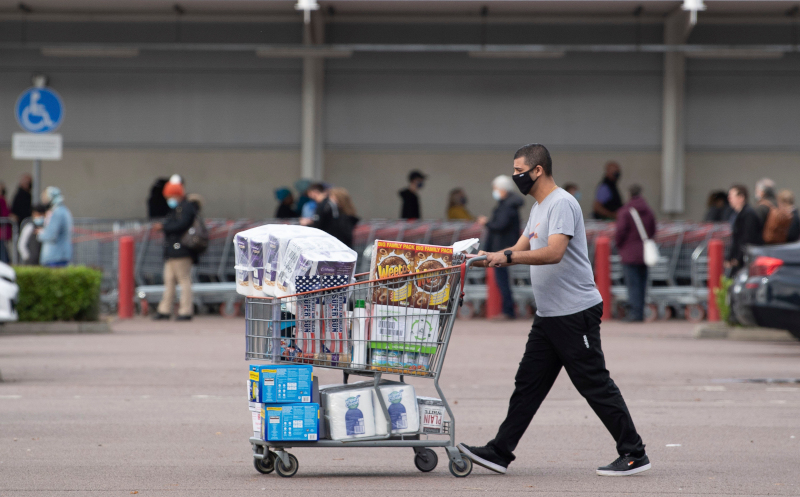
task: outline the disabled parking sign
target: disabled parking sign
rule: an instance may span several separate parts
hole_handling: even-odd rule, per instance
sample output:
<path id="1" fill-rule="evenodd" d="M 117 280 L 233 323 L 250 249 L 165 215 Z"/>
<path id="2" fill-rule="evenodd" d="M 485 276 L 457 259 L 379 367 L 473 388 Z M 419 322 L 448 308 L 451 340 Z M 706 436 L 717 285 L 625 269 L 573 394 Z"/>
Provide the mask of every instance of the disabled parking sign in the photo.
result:
<path id="1" fill-rule="evenodd" d="M 25 130 L 31 133 L 48 133 L 57 129 L 63 121 L 63 106 L 61 98 L 55 91 L 45 88 L 34 87 L 27 90 L 18 98 L 15 108 L 15 115 L 18 123 Z"/>

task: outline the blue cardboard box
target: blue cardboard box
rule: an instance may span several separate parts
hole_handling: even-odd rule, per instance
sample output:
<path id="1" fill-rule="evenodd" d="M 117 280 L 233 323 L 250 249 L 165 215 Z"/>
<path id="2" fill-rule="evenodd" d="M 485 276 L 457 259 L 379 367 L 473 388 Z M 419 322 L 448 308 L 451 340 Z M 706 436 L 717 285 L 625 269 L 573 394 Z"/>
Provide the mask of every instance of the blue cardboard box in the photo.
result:
<path id="1" fill-rule="evenodd" d="M 249 392 L 251 402 L 288 404 L 293 403 L 312 403 L 312 376 L 313 367 L 309 365 L 250 365 Z"/>
<path id="2" fill-rule="evenodd" d="M 307 404 L 264 405 L 262 409 L 262 436 L 265 441 L 317 441 L 319 437 L 319 419 L 320 413 L 319 404 L 315 403 Z"/>

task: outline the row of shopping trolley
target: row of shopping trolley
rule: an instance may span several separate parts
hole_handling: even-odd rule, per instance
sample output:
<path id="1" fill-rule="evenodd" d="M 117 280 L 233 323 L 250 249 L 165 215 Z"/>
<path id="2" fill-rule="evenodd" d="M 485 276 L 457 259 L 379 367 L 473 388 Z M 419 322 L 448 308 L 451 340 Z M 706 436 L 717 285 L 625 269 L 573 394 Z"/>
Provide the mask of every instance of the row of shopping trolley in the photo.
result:
<path id="1" fill-rule="evenodd" d="M 730 240 L 730 228 L 728 224 L 661 222 L 654 238 L 659 246 L 661 256 L 657 265 L 649 269 L 646 318 L 653 319 L 683 316 L 694 321 L 704 318 L 707 304 L 707 244 L 712 239 Z M 74 263 L 99 268 L 103 273 L 101 302 L 105 312 L 113 312 L 117 301 L 118 243 L 121 236 L 132 236 L 135 243 L 135 277 L 139 310 L 146 314 L 149 308 L 161 299 L 163 292 L 163 233 L 147 220 L 105 220 L 76 218 L 74 229 Z M 218 312 L 226 316 L 240 315 L 243 298 L 235 292 L 233 240 L 234 234 L 255 226 L 271 223 L 292 223 L 286 220 L 222 219 L 206 219 L 210 238 L 208 249 L 199 259 L 193 270 L 193 295 L 198 312 Z M 368 220 L 358 224 L 354 231 L 354 248 L 359 255 L 357 272 L 367 272 L 373 243 L 377 239 L 441 245 L 450 245 L 458 240 L 483 237 L 483 226 L 477 223 L 450 221 L 427 221 Z M 615 315 L 624 316 L 627 300 L 621 263 L 614 246 L 614 223 L 586 220 L 586 231 L 590 258 L 594 261 L 594 249 L 597 238 L 604 236 L 612 241 L 611 272 Z M 459 311 L 459 317 L 466 318 L 484 315 L 488 292 L 485 269 L 475 268 L 465 282 L 465 304 Z M 518 315 L 530 315 L 536 308 L 530 289 L 530 275 L 527 266 L 515 266 L 509 269 L 513 296 Z"/>

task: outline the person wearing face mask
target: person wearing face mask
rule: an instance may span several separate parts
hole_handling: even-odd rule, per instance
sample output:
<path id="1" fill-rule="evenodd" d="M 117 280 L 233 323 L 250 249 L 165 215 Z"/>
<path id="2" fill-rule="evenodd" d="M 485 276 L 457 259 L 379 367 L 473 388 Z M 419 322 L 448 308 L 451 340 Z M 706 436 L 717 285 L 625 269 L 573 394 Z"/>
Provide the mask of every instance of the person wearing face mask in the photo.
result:
<path id="1" fill-rule="evenodd" d="M 186 199 L 183 183 L 170 181 L 164 186 L 163 193 L 170 210 L 162 225 L 156 224 L 155 227 L 160 227 L 164 233 L 164 269 L 163 273 L 164 287 L 164 292 L 156 313 L 153 319 L 160 320 L 169 319 L 172 311 L 176 291 L 176 285 L 180 285 L 181 291 L 179 310 L 176 320 L 181 321 L 187 321 L 192 319 L 193 311 L 193 302 L 191 284 L 191 269 L 197 255 L 186 247 L 182 245 L 181 240 L 183 236 L 191 227 L 197 214 L 197 204 Z"/>
<path id="2" fill-rule="evenodd" d="M 450 191 L 447 213 L 447 220 L 465 220 L 470 221 L 475 220 L 475 218 L 466 207 L 467 201 L 466 195 L 463 189 L 459 188 L 455 188 Z"/>
<path id="3" fill-rule="evenodd" d="M 510 399 L 508 412 L 494 439 L 482 447 L 458 444 L 459 450 L 477 464 L 499 473 L 505 473 L 510 462 L 515 459 L 513 452 L 563 367 L 576 388 L 586 400 L 615 439 L 619 456 L 613 463 L 596 469 L 596 474 L 603 476 L 627 476 L 650 469 L 650 463 L 621 393 L 609 375 L 600 342 L 600 325 L 603 308 L 602 298 L 596 287 L 588 254 L 583 215 L 575 198 L 557 186 L 553 177 L 553 166 L 549 152 L 541 144 L 530 144 L 519 149 L 514 156 L 512 178 L 523 195 L 531 195 L 535 200 L 526 228 L 515 244 L 502 251 L 479 253 L 487 257 L 484 265 L 503 267 L 515 264 L 530 265 L 532 290 L 538 308 L 515 379 L 515 390 Z"/>
<path id="4" fill-rule="evenodd" d="M 41 244 L 36 236 L 36 230 L 43 228 L 47 209 L 46 205 L 37 204 L 32 207 L 32 217 L 27 218 L 22 222 L 17 247 L 21 264 L 26 265 L 38 265 L 39 263 L 41 248 Z"/>
<path id="5" fill-rule="evenodd" d="M 618 163 L 614 161 L 608 161 L 605 166 L 605 174 L 597 188 L 593 205 L 593 218 L 603 220 L 615 220 L 617 216 L 617 212 L 623 205 L 622 198 L 617 186 L 621 173 L 621 169 Z"/>
<path id="6" fill-rule="evenodd" d="M 72 255 L 72 242 L 73 220 L 71 212 L 64 204 L 64 198 L 59 188 L 50 185 L 41 193 L 41 201 L 47 208 L 44 224 L 44 228 L 36 228 L 37 238 L 41 242 L 40 265 L 48 267 L 65 267 L 70 263 Z"/>
<path id="7" fill-rule="evenodd" d="M 400 218 L 410 220 L 421 219 L 421 212 L 418 193 L 423 187 L 426 176 L 418 170 L 411 171 L 408 176 L 409 182 L 409 186 L 399 192 L 402 201 Z"/>
<path id="8" fill-rule="evenodd" d="M 497 202 L 490 219 L 482 215 L 477 221 L 486 226 L 487 231 L 484 250 L 488 252 L 494 252 L 502 250 L 515 244 L 520 237 L 520 224 L 519 209 L 524 203 L 521 197 L 513 193 L 516 188 L 512 179 L 506 175 L 499 175 L 492 182 L 492 196 Z M 510 284 L 509 271 L 507 267 L 498 267 L 494 270 L 496 282 L 502 298 L 502 315 L 498 316 L 496 320 L 511 320 L 515 319 L 514 303 Z"/>

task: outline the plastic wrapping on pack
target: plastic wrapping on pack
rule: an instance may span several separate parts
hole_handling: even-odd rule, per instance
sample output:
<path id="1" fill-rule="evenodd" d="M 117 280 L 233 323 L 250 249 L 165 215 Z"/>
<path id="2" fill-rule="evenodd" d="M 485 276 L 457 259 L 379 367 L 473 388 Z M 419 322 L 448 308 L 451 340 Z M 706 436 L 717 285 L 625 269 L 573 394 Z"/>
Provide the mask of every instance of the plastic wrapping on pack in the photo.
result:
<path id="1" fill-rule="evenodd" d="M 281 263 L 286 253 L 288 246 L 292 240 L 310 237 L 323 237 L 334 238 L 324 232 L 315 228 L 292 225 L 268 225 L 272 227 L 269 231 L 268 240 L 264 245 L 264 273 L 262 294 L 266 296 L 278 296 L 276 292 L 277 288 L 277 279 Z"/>
<path id="2" fill-rule="evenodd" d="M 354 276 L 357 257 L 357 253 L 331 235 L 323 234 L 325 236 L 315 236 L 300 238 L 295 238 L 289 241 L 283 254 L 279 259 L 277 273 L 275 279 L 274 296 L 281 297 L 297 293 L 296 284 L 296 278 L 300 276 L 346 276 L 349 284 Z"/>
<path id="3" fill-rule="evenodd" d="M 379 388 L 390 417 L 393 434 L 414 433 L 419 432 L 419 416 L 415 390 L 412 385 L 398 382 L 392 382 L 388 385 L 381 384 Z M 387 431 L 387 422 L 376 393 L 373 388 L 372 392 L 376 435 L 385 435 Z"/>

